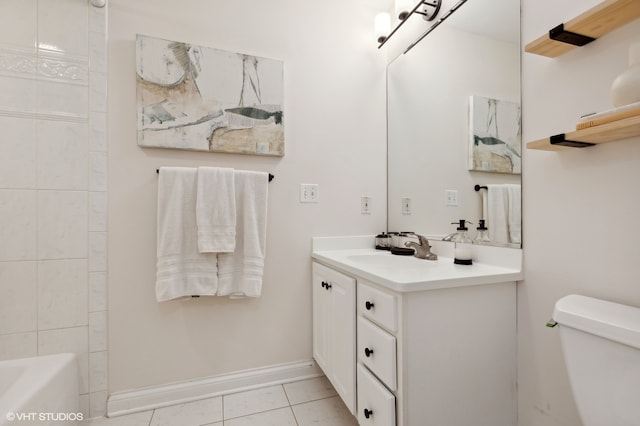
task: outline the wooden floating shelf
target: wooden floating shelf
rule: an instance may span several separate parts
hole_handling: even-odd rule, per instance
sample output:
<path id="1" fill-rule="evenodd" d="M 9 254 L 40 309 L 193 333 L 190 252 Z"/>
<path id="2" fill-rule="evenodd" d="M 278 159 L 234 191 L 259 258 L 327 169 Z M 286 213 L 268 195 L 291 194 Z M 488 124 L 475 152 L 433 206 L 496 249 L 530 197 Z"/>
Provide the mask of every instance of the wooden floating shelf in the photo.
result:
<path id="1" fill-rule="evenodd" d="M 568 143 L 575 142 L 587 144 L 599 144 L 640 136 L 640 116 L 636 116 L 596 126 L 574 131 L 568 133 L 534 141 L 527 143 L 527 148 L 540 150 L 555 151 L 573 149 L 576 147 L 557 144 L 552 144 L 552 140 L 562 143 Z"/>
<path id="2" fill-rule="evenodd" d="M 525 52 L 553 58 L 560 56 L 577 47 L 588 43 L 592 39 L 596 39 L 628 23 L 640 18 L 640 0 L 607 0 L 563 24 L 563 28 L 557 27 L 525 46 Z M 568 41 L 557 41 L 563 39 Z"/>

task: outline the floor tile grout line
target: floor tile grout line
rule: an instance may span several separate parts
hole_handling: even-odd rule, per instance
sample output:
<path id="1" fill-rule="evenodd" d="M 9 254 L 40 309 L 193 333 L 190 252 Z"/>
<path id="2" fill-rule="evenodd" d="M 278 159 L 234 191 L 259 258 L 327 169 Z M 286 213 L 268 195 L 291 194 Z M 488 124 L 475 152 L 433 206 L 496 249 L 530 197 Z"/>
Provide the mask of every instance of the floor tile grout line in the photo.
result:
<path id="1" fill-rule="evenodd" d="M 293 409 L 293 405 L 286 390 L 286 388 L 283 383 L 281 386 L 282 386 L 284 393 L 288 403 L 289 403 L 289 409 L 293 417 L 296 426 L 299 426 L 299 423 L 295 414 L 295 412 Z"/>

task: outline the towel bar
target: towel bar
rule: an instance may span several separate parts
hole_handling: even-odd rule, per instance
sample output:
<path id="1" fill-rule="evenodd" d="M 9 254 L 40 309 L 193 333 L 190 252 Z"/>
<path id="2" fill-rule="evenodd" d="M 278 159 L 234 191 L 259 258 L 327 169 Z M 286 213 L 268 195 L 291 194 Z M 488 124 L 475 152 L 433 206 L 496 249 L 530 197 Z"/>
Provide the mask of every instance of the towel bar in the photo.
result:
<path id="1" fill-rule="evenodd" d="M 268 175 L 268 179 L 270 183 L 274 178 L 275 176 L 273 174 L 269 173 Z M 159 174 L 159 169 L 156 169 L 156 173 Z"/>

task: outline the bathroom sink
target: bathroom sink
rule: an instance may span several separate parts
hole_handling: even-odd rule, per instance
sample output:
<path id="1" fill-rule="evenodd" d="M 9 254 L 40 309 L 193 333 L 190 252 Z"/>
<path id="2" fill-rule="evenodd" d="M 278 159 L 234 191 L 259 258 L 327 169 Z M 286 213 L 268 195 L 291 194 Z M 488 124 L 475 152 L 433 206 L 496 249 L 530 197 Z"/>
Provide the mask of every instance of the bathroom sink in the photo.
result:
<path id="1" fill-rule="evenodd" d="M 424 267 L 424 264 L 433 263 L 437 262 L 423 259 L 419 259 L 412 255 L 411 256 L 401 255 L 394 255 L 388 252 L 382 251 L 381 252 L 362 254 L 355 254 L 347 256 L 346 259 L 363 266 L 404 268 L 411 267 Z"/>

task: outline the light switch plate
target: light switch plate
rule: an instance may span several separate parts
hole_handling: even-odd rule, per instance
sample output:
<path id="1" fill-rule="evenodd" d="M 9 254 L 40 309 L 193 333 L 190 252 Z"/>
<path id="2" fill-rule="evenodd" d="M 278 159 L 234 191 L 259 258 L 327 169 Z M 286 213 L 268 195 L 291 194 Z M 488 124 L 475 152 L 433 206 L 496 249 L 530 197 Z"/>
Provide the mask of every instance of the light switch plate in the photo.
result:
<path id="1" fill-rule="evenodd" d="M 411 198 L 407 197 L 403 197 L 401 201 L 402 203 L 402 213 L 405 215 L 409 215 L 412 213 Z"/>
<path id="2" fill-rule="evenodd" d="M 318 191 L 319 189 L 317 184 L 300 184 L 300 203 L 317 203 L 319 200 L 319 196 Z"/>
<path id="3" fill-rule="evenodd" d="M 456 190 L 445 190 L 445 204 L 448 206 L 458 206 L 458 191 Z"/>
<path id="4" fill-rule="evenodd" d="M 361 214 L 371 214 L 371 197 L 366 196 L 362 196 L 361 199 Z"/>

